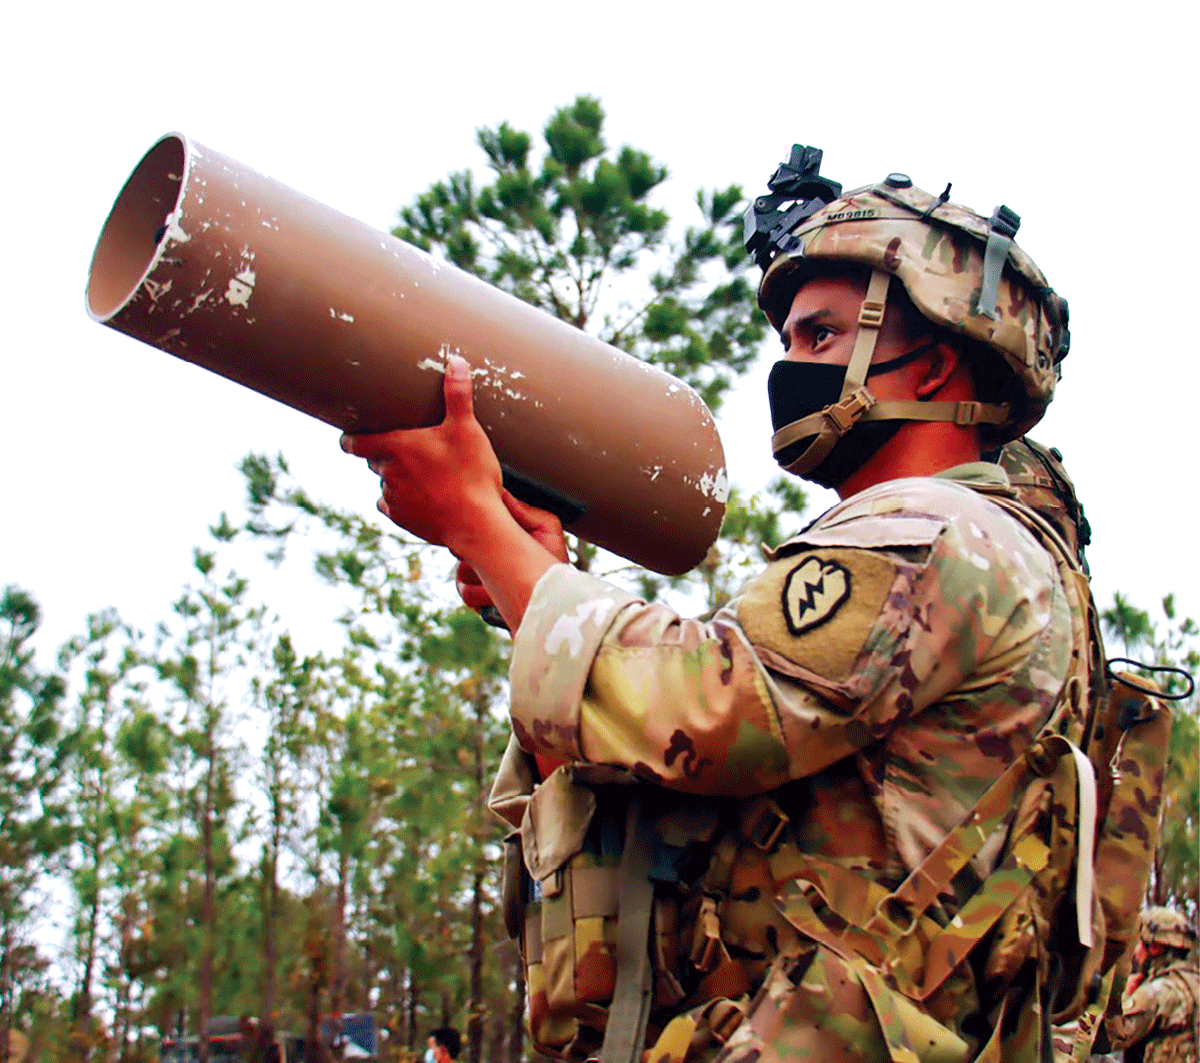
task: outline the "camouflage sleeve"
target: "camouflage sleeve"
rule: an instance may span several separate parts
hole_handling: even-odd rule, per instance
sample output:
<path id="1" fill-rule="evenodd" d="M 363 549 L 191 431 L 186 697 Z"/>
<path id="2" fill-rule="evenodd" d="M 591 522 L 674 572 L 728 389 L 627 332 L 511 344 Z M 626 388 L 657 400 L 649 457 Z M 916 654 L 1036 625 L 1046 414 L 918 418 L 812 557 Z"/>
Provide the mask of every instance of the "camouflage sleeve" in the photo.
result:
<path id="1" fill-rule="evenodd" d="M 1140 984 L 1133 992 L 1124 998 L 1120 1015 L 1107 1018 L 1104 1024 L 1113 1049 L 1123 1050 L 1144 1039 L 1152 1032 L 1159 1015 L 1158 980 L 1154 979 Z"/>
<path id="2" fill-rule="evenodd" d="M 980 522 L 865 518 L 810 533 L 773 562 L 738 598 L 708 623 L 683 618 L 659 603 L 646 603 L 590 575 L 557 565 L 540 580 L 515 642 L 511 675 L 513 728 L 523 749 L 556 758 L 622 765 L 663 785 L 690 792 L 741 795 L 763 792 L 817 771 L 867 745 L 947 694 L 1011 682 L 1046 639 L 1052 613 L 1068 626 L 1052 561 L 1016 522 L 993 515 Z M 1052 704 L 1066 668 L 1066 659 L 1044 661 L 1046 691 L 1018 692 L 1016 704 L 1029 709 L 1014 725 L 1033 729 Z"/>

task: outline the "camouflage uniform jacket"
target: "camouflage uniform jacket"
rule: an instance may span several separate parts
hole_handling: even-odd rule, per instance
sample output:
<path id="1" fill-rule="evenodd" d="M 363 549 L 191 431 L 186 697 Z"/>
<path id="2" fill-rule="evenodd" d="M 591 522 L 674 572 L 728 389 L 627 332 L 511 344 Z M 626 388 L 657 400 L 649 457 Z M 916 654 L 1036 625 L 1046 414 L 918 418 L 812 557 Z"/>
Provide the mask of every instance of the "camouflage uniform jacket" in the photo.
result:
<path id="1" fill-rule="evenodd" d="M 1197 1063 L 1200 1034 L 1198 1003 L 1200 999 L 1200 970 L 1193 964 L 1175 962 L 1151 974 L 1123 999 L 1121 1015 L 1107 1020 L 1106 1025 L 1113 1047 L 1126 1050 L 1125 1059 L 1133 1059 L 1131 1049 L 1140 1045 L 1142 1063 Z"/>
<path id="2" fill-rule="evenodd" d="M 932 477 L 887 481 L 843 501 L 770 555 L 768 567 L 708 622 L 692 621 L 564 564 L 551 568 L 538 583 L 515 641 L 511 669 L 513 742 L 492 793 L 492 810 L 521 830 L 527 866 L 536 843 L 525 811 L 534 780 L 533 762 L 518 750 L 562 761 L 621 766 L 660 788 L 718 798 L 784 793 L 799 850 L 848 868 L 892 889 L 975 807 L 980 794 L 1032 743 L 1056 706 L 1070 666 L 1073 620 L 1056 563 L 1028 530 L 986 498 L 988 493 L 1012 493 L 1002 469 L 976 462 Z M 723 937 L 747 956 L 770 952 L 773 943 L 754 931 L 762 909 L 725 912 Z M 958 1029 L 981 1004 L 970 977 L 940 1018 Z M 970 867 L 981 879 L 992 870 L 1005 838 L 1000 828 L 975 855 Z M 953 897 L 944 896 L 929 914 L 944 926 L 957 912 Z"/>

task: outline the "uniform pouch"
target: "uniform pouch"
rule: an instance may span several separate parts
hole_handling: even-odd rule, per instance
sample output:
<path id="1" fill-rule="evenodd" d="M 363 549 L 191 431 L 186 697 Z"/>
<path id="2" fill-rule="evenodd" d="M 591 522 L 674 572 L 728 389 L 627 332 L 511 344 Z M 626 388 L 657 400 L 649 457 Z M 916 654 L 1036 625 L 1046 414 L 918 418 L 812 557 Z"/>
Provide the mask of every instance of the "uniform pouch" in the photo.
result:
<path id="1" fill-rule="evenodd" d="M 616 978 L 616 927 L 624 806 L 615 787 L 612 800 L 598 802 L 595 792 L 569 764 L 555 771 L 532 793 L 519 834 L 525 877 L 521 939 L 527 979 L 531 1036 L 539 1050 L 556 1054 L 590 1054 L 601 1041 Z M 599 781 L 609 784 L 617 780 L 606 777 Z"/>

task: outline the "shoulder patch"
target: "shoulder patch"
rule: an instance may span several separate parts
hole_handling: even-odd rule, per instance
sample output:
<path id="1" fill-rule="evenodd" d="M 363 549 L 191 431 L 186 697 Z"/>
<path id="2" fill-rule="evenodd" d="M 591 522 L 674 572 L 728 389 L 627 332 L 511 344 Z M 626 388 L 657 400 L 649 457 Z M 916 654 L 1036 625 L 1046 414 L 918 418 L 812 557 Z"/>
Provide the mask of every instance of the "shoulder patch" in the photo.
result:
<path id="1" fill-rule="evenodd" d="M 787 575 L 782 588 L 783 613 L 788 627 L 793 635 L 798 635 L 832 618 L 850 596 L 852 576 L 849 570 L 836 561 L 809 554 L 801 559 Z"/>
<path id="2" fill-rule="evenodd" d="M 872 632 L 877 628 L 897 575 L 898 563 L 882 552 L 851 548 L 812 549 L 779 559 L 748 584 L 737 603 L 737 620 L 752 645 L 768 649 L 828 680 L 838 681 L 847 678 Z"/>

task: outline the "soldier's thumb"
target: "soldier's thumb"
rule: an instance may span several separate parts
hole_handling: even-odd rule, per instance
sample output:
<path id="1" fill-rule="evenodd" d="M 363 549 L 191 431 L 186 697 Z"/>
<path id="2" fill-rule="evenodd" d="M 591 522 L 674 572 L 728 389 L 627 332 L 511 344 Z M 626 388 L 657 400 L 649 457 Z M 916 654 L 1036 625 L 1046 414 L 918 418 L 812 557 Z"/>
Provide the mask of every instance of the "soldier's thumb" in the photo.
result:
<path id="1" fill-rule="evenodd" d="M 444 397 L 447 421 L 473 417 L 472 381 L 469 363 L 459 355 L 452 354 L 447 357 L 444 387 Z"/>

